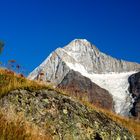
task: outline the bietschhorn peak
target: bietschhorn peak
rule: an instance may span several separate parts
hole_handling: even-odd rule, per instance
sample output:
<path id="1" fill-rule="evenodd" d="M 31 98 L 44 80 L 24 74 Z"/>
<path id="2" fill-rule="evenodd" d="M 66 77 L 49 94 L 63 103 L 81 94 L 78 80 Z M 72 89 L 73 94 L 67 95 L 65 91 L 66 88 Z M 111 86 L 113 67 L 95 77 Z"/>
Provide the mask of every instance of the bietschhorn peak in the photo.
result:
<path id="1" fill-rule="evenodd" d="M 74 40 L 64 47 L 58 48 L 49 55 L 47 59 L 43 62 L 34 70 L 29 74 L 28 78 L 32 80 L 38 79 L 42 78 L 40 79 L 45 82 L 49 81 L 52 83 L 56 86 L 60 85 L 62 81 L 65 83 L 66 76 L 69 75 L 68 77 L 76 74 L 71 74 L 70 71 L 73 73 L 77 73 L 78 72 L 83 76 L 87 78 L 92 82 L 96 84 L 109 92 L 113 99 L 114 105 L 113 107 L 116 113 L 123 115 L 129 115 L 129 112 L 132 107 L 133 99 L 130 95 L 129 91 L 128 90 L 129 86 L 128 77 L 140 70 L 140 64 L 129 62 L 123 60 L 119 60 L 108 55 L 100 51 L 91 43 L 85 39 L 74 39 Z M 42 72 L 43 70 L 44 76 L 40 78 L 40 72 Z"/>
<path id="2" fill-rule="evenodd" d="M 91 43 L 86 39 L 82 39 L 78 38 L 80 39 L 77 38 L 75 39 L 74 39 L 70 42 L 80 42 L 87 43 Z"/>
<path id="3" fill-rule="evenodd" d="M 65 49 L 67 51 L 72 52 L 76 52 L 79 53 L 77 52 L 81 53 L 80 52 L 95 51 L 99 52 L 99 49 L 89 41 L 86 39 L 75 39 L 73 40 L 67 45 L 62 49 Z"/>

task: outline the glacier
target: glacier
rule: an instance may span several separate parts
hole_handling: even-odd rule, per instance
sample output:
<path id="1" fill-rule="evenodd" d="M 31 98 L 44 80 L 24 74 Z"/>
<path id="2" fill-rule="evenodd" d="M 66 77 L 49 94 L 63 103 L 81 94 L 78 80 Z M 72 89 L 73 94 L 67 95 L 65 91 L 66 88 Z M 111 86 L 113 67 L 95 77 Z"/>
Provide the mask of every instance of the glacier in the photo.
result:
<path id="1" fill-rule="evenodd" d="M 118 114 L 120 114 L 124 116 L 128 116 L 130 115 L 130 111 L 133 106 L 134 99 L 132 97 L 128 90 L 129 86 L 128 77 L 133 74 L 137 72 L 135 71 L 119 73 L 113 73 L 115 72 L 110 73 L 102 74 L 97 74 L 95 73 L 89 74 L 81 64 L 74 64 L 67 62 L 66 63 L 69 67 L 75 71 L 77 71 L 83 75 L 83 76 L 88 77 L 91 81 L 95 83 L 101 87 L 109 91 L 110 94 L 112 95 L 114 103 L 114 111 Z"/>

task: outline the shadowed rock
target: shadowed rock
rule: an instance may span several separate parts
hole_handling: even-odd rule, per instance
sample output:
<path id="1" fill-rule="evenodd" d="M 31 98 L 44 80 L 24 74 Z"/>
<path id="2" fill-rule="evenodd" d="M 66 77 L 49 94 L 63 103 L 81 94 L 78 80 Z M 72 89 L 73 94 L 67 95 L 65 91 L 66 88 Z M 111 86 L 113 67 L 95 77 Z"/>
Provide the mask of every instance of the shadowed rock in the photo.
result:
<path id="1" fill-rule="evenodd" d="M 134 74 L 129 77 L 129 81 L 130 85 L 129 90 L 131 94 L 132 92 L 132 95 L 135 101 L 134 100 L 134 105 L 132 109 L 131 110 L 132 115 L 136 117 L 138 119 L 140 119 L 140 72 L 139 72 L 135 74 Z"/>
<path id="2" fill-rule="evenodd" d="M 104 89 L 100 87 L 96 84 L 92 82 L 89 78 L 83 76 L 78 72 L 76 72 L 72 70 L 70 70 L 67 75 L 66 75 L 62 81 L 58 86 L 58 87 L 63 89 L 67 91 L 72 96 L 79 98 L 81 100 L 88 101 L 93 104 L 98 106 L 104 108 L 111 110 L 113 109 L 113 101 L 112 97 L 107 90 Z"/>

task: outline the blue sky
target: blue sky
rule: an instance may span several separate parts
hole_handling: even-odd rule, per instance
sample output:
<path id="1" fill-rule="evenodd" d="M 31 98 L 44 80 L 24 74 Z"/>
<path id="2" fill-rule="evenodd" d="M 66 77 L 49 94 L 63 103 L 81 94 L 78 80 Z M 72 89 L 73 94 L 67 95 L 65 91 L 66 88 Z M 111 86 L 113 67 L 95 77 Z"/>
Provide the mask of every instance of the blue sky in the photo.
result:
<path id="1" fill-rule="evenodd" d="M 10 59 L 14 59 L 29 72 L 33 70 L 37 66 L 54 50 L 58 47 L 62 47 L 67 44 L 72 40 L 76 38 L 84 38 L 90 41 L 98 47 L 102 51 L 117 58 L 121 58 L 126 60 L 140 63 L 140 0 L 0 0 L 0 39 L 5 41 L 5 48 L 3 53 L 0 57 L 0 61 L 4 61 L 2 62 L 5 63 Z"/>

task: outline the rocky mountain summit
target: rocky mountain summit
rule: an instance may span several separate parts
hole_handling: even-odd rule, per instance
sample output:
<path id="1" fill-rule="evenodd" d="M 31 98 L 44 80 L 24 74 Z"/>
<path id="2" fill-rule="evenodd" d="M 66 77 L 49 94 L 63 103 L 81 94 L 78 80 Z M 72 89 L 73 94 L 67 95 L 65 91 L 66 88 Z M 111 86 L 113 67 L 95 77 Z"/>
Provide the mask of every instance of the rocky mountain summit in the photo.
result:
<path id="1" fill-rule="evenodd" d="M 30 73 L 29 78 L 31 79 L 35 79 L 39 73 L 39 72 L 43 71 L 46 75 L 46 78 L 54 83 L 58 84 L 60 82 L 71 67 L 72 64 L 77 66 L 78 64 L 79 70 L 81 67 L 81 70 L 86 70 L 89 74 L 96 73 L 101 74 L 99 73 L 119 72 L 139 71 L 140 69 L 140 64 L 129 62 L 121 60 L 118 60 L 99 51 L 96 47 L 86 40 L 84 39 L 75 39 L 69 44 L 63 48 L 59 48 L 57 49 L 53 52 L 50 55 L 43 63 L 32 72 Z"/>
<path id="2" fill-rule="evenodd" d="M 60 84 L 63 89 L 65 84 L 65 88 L 69 88 L 72 90 L 71 86 L 78 85 L 75 89 L 73 94 L 81 97 L 85 96 L 84 92 L 88 93 L 88 100 L 95 104 L 98 102 L 99 106 L 103 106 L 104 103 L 100 101 L 97 101 L 97 99 L 101 99 L 105 101 L 107 100 L 106 97 L 108 97 L 109 102 L 106 102 L 106 106 L 110 102 L 110 108 L 117 113 L 124 116 L 128 116 L 132 115 L 130 110 L 134 107 L 135 98 L 133 98 L 132 94 L 129 89 L 130 84 L 128 78 L 132 75 L 140 71 L 140 64 L 136 63 L 128 62 L 123 60 L 119 60 L 103 53 L 99 51 L 96 47 L 86 40 L 84 39 L 75 39 L 63 48 L 58 48 L 53 52 L 49 56 L 44 62 L 29 74 L 28 78 L 32 80 L 36 79 L 41 80 L 45 82 L 51 82 L 56 86 L 60 86 Z M 74 75 L 78 75 L 79 72 L 83 78 L 77 79 L 73 78 Z M 71 70 L 78 73 L 71 74 Z M 85 90 L 79 85 L 82 83 Z M 87 83 L 95 86 L 86 86 Z M 77 87 L 81 94 L 77 93 Z M 97 93 L 97 86 L 99 91 L 101 91 Z M 107 96 L 100 96 L 105 94 Z M 70 80 L 67 79 L 70 78 Z M 84 84 L 83 82 L 84 78 Z M 92 88 L 92 93 L 91 91 Z M 96 99 L 95 97 L 96 94 Z M 113 103 L 113 108 L 112 106 Z M 80 90 L 79 89 L 80 86 Z"/>
<path id="3" fill-rule="evenodd" d="M 77 39 L 73 41 L 70 44 L 63 48 L 68 54 L 76 60 L 76 62 L 77 62 L 84 66 L 85 70 L 89 73 L 101 73 L 118 72 L 124 72 L 131 71 L 140 70 L 140 65 L 135 63 L 127 62 L 122 60 L 118 60 L 114 58 L 99 51 L 96 47 L 86 40 L 84 39 Z"/>

